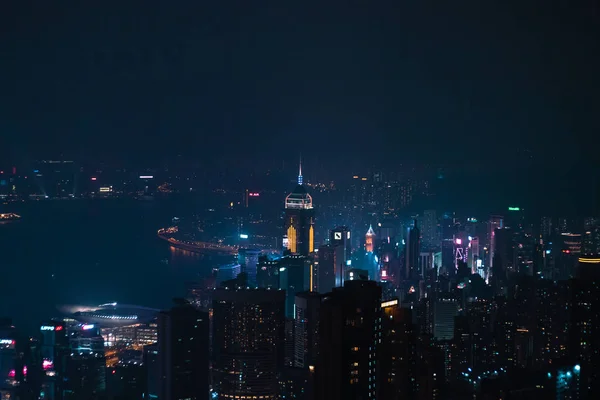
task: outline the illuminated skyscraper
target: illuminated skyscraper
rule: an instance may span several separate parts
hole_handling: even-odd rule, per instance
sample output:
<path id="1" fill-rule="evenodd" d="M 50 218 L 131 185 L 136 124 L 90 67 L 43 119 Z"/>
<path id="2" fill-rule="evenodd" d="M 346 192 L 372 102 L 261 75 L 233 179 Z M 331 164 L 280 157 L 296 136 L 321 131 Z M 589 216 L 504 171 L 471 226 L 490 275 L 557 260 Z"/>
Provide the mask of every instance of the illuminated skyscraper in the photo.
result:
<path id="1" fill-rule="evenodd" d="M 349 228 L 345 226 L 340 226 L 330 231 L 330 244 L 337 246 L 342 246 L 343 248 L 344 261 L 350 260 L 352 247 L 351 246 L 351 234 Z"/>
<path id="2" fill-rule="evenodd" d="M 285 200 L 285 231 L 287 238 L 287 249 L 293 253 L 307 256 L 314 251 L 314 211 L 312 202 L 312 198 L 307 192 L 303 184 L 302 172 L 300 163 L 298 179 L 298 184 L 292 193 L 287 196 Z"/>
<path id="3" fill-rule="evenodd" d="M 356 280 L 346 281 L 343 288 L 334 288 L 332 292 L 324 295 L 320 308 L 319 337 L 319 355 L 316 367 L 315 398 L 319 400 L 356 399 L 375 399 L 378 392 L 378 347 L 381 342 L 381 288 L 373 281 Z"/>
<path id="4" fill-rule="evenodd" d="M 321 301 L 321 294 L 314 292 L 303 292 L 296 295 L 295 300 L 296 316 L 295 314 L 294 345 L 294 367 L 307 368 L 316 364 L 318 354 L 319 334 L 319 312 Z"/>
<path id="5" fill-rule="evenodd" d="M 273 400 L 277 398 L 278 390 L 278 376 L 283 367 L 284 351 L 285 292 L 281 290 L 220 288 L 215 290 L 213 297 L 213 347 L 212 351 L 213 361 L 213 393 L 220 399 L 254 399 Z"/>
<path id="6" fill-rule="evenodd" d="M 327 244 L 319 247 L 318 256 L 317 289 L 321 293 L 325 293 L 331 291 L 334 287 L 342 285 L 343 279 L 343 272 L 345 265 L 343 260 L 342 247 Z"/>
<path id="7" fill-rule="evenodd" d="M 407 279 L 419 279 L 420 277 L 419 267 L 420 247 L 420 231 L 417 225 L 417 220 L 414 220 L 414 225 L 409 230 L 406 245 L 406 249 L 405 253 L 406 257 L 406 269 Z"/>
<path id="8" fill-rule="evenodd" d="M 368 230 L 365 236 L 365 251 L 368 252 L 373 252 L 374 248 L 375 233 L 373 230 L 372 226 L 370 225 Z"/>
<path id="9" fill-rule="evenodd" d="M 104 398 L 106 387 L 106 362 L 104 350 L 104 340 L 100 333 L 100 329 L 94 324 L 85 324 L 68 328 L 70 347 L 71 354 L 67 361 L 64 383 L 65 385 L 65 398 L 76 400 L 95 400 Z"/>
<path id="10" fill-rule="evenodd" d="M 488 257 L 489 263 L 489 270 L 493 271 L 493 265 L 495 253 L 496 246 L 495 237 L 495 230 L 500 229 L 504 227 L 504 219 L 502 216 L 492 215 L 490 218 L 488 225 L 489 230 L 488 231 L 489 259 Z"/>
<path id="11" fill-rule="evenodd" d="M 64 323 L 55 321 L 47 321 L 40 326 L 42 366 L 44 375 L 42 379 L 42 388 L 39 398 L 53 400 L 60 400 L 65 398 L 64 393 L 64 385 L 65 371 L 68 357 L 70 353 L 69 344 L 69 339 L 66 327 Z"/>
<path id="12" fill-rule="evenodd" d="M 435 210 L 425 210 L 423 215 L 420 219 L 420 223 L 422 238 L 422 247 L 426 250 L 434 250 L 440 248 L 440 240 L 437 217 Z"/>
<path id="13" fill-rule="evenodd" d="M 381 385 L 378 397 L 382 399 L 400 400 L 416 397 L 417 386 L 416 349 L 417 339 L 412 322 L 412 314 L 410 309 L 401 307 L 397 298 L 388 301 L 384 301 L 381 305 L 383 317 L 382 322 L 382 342 L 379 354 L 380 360 L 380 379 Z"/>
<path id="14" fill-rule="evenodd" d="M 297 255 L 287 255 L 278 260 L 279 270 L 279 289 L 285 290 L 286 298 L 286 318 L 292 319 L 295 318 L 295 309 L 294 304 L 296 293 L 309 291 L 311 287 L 311 263 L 308 257 Z"/>

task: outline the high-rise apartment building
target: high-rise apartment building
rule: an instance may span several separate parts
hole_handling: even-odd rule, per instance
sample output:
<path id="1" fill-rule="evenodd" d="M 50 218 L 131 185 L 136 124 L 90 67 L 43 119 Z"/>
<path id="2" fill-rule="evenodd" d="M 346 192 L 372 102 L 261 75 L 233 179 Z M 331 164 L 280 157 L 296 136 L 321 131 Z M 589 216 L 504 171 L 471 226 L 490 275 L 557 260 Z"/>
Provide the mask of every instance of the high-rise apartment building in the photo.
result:
<path id="1" fill-rule="evenodd" d="M 321 306 L 319 331 L 320 339 L 319 358 L 316 367 L 315 398 L 324 400 L 355 399 L 375 399 L 378 391 L 377 383 L 378 371 L 378 347 L 381 343 L 381 289 L 375 281 L 346 281 L 343 287 L 337 288 L 323 297 Z"/>
<path id="2" fill-rule="evenodd" d="M 221 399 L 256 399 L 272 400 L 278 397 L 278 376 L 283 367 L 284 355 L 285 292 L 281 290 L 220 288 L 215 290 L 213 298 L 213 392 Z"/>
<path id="3" fill-rule="evenodd" d="M 208 398 L 209 392 L 209 323 L 208 314 L 200 311 L 188 304 L 178 304 L 170 310 L 159 313 L 158 320 L 158 364 L 160 380 L 159 385 L 159 400 L 178 400 L 182 399 L 199 400 Z"/>

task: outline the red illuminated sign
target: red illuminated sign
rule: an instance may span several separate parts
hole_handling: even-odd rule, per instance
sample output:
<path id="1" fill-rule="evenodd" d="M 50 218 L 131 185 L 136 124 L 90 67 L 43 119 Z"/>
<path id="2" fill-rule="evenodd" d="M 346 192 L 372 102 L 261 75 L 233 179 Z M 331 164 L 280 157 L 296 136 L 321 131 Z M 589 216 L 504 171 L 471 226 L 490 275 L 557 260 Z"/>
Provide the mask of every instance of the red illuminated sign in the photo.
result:
<path id="1" fill-rule="evenodd" d="M 251 197 L 259 197 L 260 195 L 259 193 L 255 192 L 251 193 L 249 193 L 247 194 Z"/>

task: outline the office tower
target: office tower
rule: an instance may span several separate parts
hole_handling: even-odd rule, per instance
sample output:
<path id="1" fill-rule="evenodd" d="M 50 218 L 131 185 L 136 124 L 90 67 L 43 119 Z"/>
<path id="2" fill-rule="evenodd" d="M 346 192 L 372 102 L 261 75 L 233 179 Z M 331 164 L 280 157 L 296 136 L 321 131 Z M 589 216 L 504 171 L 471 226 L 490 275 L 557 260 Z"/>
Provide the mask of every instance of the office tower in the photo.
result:
<path id="1" fill-rule="evenodd" d="M 238 262 L 241 266 L 241 272 L 246 272 L 248 279 L 248 285 L 251 287 L 257 287 L 257 270 L 258 260 L 261 252 L 259 249 L 255 249 L 241 248 L 238 253 Z"/>
<path id="2" fill-rule="evenodd" d="M 495 237 L 495 233 L 497 229 L 502 229 L 504 226 L 504 220 L 502 216 L 492 215 L 488 223 L 488 235 L 489 259 L 489 270 L 493 272 L 493 267 L 495 254 L 496 244 Z"/>
<path id="3" fill-rule="evenodd" d="M 310 366 L 315 366 L 318 354 L 319 336 L 319 313 L 321 301 L 321 294 L 313 292 L 305 292 L 296 294 L 295 301 L 295 307 L 296 311 L 294 333 L 294 353 L 295 351 L 294 363 L 294 367 L 307 368 Z"/>
<path id="4" fill-rule="evenodd" d="M 100 333 L 100 329 L 94 324 L 85 324 L 81 325 L 76 325 L 68 329 L 69 337 L 70 355 L 67 361 L 67 366 L 65 376 L 65 399 L 82 400 L 90 400 L 101 399 L 105 395 L 106 385 L 106 360 L 104 350 L 104 340 Z"/>
<path id="5" fill-rule="evenodd" d="M 437 295 L 436 299 L 434 300 L 433 317 L 433 335 L 436 340 L 451 340 L 454 335 L 454 318 L 458 313 L 459 303 L 450 293 L 442 293 Z"/>
<path id="6" fill-rule="evenodd" d="M 494 246 L 492 269 L 491 270 L 494 286 L 501 292 L 506 287 L 507 279 L 509 273 L 515 271 L 515 261 L 513 241 L 514 237 L 513 232 L 510 228 L 503 228 L 501 229 L 496 229 L 493 236 Z"/>
<path id="7" fill-rule="evenodd" d="M 561 217 L 562 218 L 558 218 L 558 221 L 556 229 L 557 229 L 557 233 L 561 233 L 578 232 L 580 231 L 580 227 L 573 219 L 569 218 Z"/>
<path id="8" fill-rule="evenodd" d="M 241 265 L 238 263 L 230 263 L 232 264 L 220 265 L 216 271 L 216 281 L 217 285 L 221 285 L 222 283 L 236 278 L 241 271 Z"/>
<path id="9" fill-rule="evenodd" d="M 419 267 L 420 247 L 420 231 L 417 225 L 417 220 L 414 220 L 413 226 L 409 229 L 407 238 L 406 247 L 405 266 L 406 264 L 406 278 L 412 280 L 416 280 L 420 279 Z"/>
<path id="10" fill-rule="evenodd" d="M 342 248 L 330 244 L 319 246 L 318 257 L 318 266 L 317 277 L 318 275 L 317 290 L 321 293 L 327 293 L 337 286 L 341 286 L 343 281 L 343 274 L 345 267 L 343 259 Z"/>
<path id="11" fill-rule="evenodd" d="M 396 400 L 415 398 L 417 393 L 416 346 L 417 337 L 412 322 L 412 314 L 410 309 L 401 307 L 397 299 L 382 302 L 382 341 L 379 351 L 380 368 L 379 372 L 381 385 L 378 397 L 382 399 Z"/>
<path id="12" fill-rule="evenodd" d="M 334 288 L 332 292 L 325 295 L 321 304 L 319 360 L 316 367 L 315 398 L 324 400 L 376 398 L 378 391 L 377 383 L 378 369 L 378 347 L 381 341 L 381 316 L 380 309 L 381 289 L 374 281 L 347 281 L 342 288 Z"/>
<path id="13" fill-rule="evenodd" d="M 478 260 L 481 260 L 480 250 L 479 239 L 478 237 L 473 237 L 469 236 L 469 247 L 467 264 L 473 274 L 478 273 L 478 264 Z M 480 261 L 479 265 L 481 265 Z"/>
<path id="14" fill-rule="evenodd" d="M 144 346 L 143 353 L 143 361 L 146 371 L 146 389 L 144 398 L 149 399 L 158 399 L 160 387 L 159 382 L 160 384 L 161 378 L 160 379 L 161 370 L 159 363 L 158 351 L 159 347 L 157 343 L 150 345 Z"/>
<path id="15" fill-rule="evenodd" d="M 287 249 L 296 254 L 307 256 L 314 251 L 314 211 L 312 202 L 312 198 L 307 192 L 302 182 L 302 172 L 300 163 L 300 170 L 298 178 L 298 184 L 294 190 L 285 198 L 285 231 L 287 238 Z"/>
<path id="16" fill-rule="evenodd" d="M 277 398 L 278 388 L 278 373 L 283 368 L 284 352 L 285 292 L 280 290 L 220 288 L 215 290 L 213 298 L 213 392 L 220 399 L 251 399 L 255 396 L 260 399 L 271 400 Z"/>
<path id="17" fill-rule="evenodd" d="M 543 240 L 549 240 L 553 234 L 553 228 L 552 217 L 543 217 L 541 218 L 540 229 L 540 234 Z"/>
<path id="18" fill-rule="evenodd" d="M 593 219 L 589 218 L 591 219 L 586 219 L 582 241 L 582 245 L 581 250 L 582 257 L 596 256 L 600 256 L 600 223 L 597 219 Z"/>
<path id="19" fill-rule="evenodd" d="M 310 291 L 311 285 L 311 262 L 308 257 L 300 255 L 288 255 L 279 259 L 279 289 L 285 290 L 286 298 L 286 318 L 291 319 L 295 318 L 294 314 L 295 294 L 301 292 Z"/>
<path id="20" fill-rule="evenodd" d="M 279 289 L 279 264 L 278 260 L 274 260 L 270 259 L 266 256 L 260 256 L 258 261 L 257 268 L 257 287 L 264 288 Z"/>
<path id="21" fill-rule="evenodd" d="M 425 278 L 429 270 L 436 268 L 435 265 L 435 252 L 421 252 L 419 255 L 418 270 L 420 275 Z"/>
<path id="22" fill-rule="evenodd" d="M 44 321 L 40 327 L 40 351 L 42 359 L 42 366 L 43 372 L 41 392 L 39 392 L 44 394 L 39 396 L 43 399 L 54 400 L 60 400 L 64 399 L 64 382 L 68 357 L 70 356 L 69 339 L 66 327 L 64 323 L 56 321 Z"/>
<path id="23" fill-rule="evenodd" d="M 420 218 L 420 222 L 422 241 L 422 248 L 429 251 L 436 250 L 440 248 L 440 240 L 438 226 L 437 215 L 435 210 L 425 210 L 422 217 Z"/>
<path id="24" fill-rule="evenodd" d="M 158 364 L 160 380 L 158 385 L 159 399 L 164 400 L 172 400 L 187 399 L 194 400 L 207 399 L 209 394 L 209 321 L 207 313 L 199 311 L 183 300 L 169 310 L 158 314 Z"/>
<path id="25" fill-rule="evenodd" d="M 456 231 L 456 226 L 453 215 L 449 213 L 445 213 L 441 222 L 441 233 L 442 237 L 441 246 L 442 260 L 439 274 L 449 276 L 453 276 L 455 271 L 454 248 L 454 239 Z"/>
<path id="26" fill-rule="evenodd" d="M 561 250 L 555 255 L 555 261 L 557 272 L 557 279 L 562 280 L 568 279 L 577 275 L 578 265 L 578 260 L 579 260 L 582 248 L 582 235 L 579 233 L 561 232 L 557 237 L 555 241 L 557 245 L 557 250 Z"/>
<path id="27" fill-rule="evenodd" d="M 342 253 L 344 257 L 344 262 L 351 259 L 352 246 L 351 245 L 351 234 L 349 228 L 345 226 L 340 226 L 330 231 L 330 244 L 343 247 Z"/>
<path id="28" fill-rule="evenodd" d="M 368 230 L 366 234 L 365 235 L 365 251 L 368 253 L 372 253 L 374 249 L 374 243 L 376 235 L 375 234 L 371 225 L 370 225 Z"/>

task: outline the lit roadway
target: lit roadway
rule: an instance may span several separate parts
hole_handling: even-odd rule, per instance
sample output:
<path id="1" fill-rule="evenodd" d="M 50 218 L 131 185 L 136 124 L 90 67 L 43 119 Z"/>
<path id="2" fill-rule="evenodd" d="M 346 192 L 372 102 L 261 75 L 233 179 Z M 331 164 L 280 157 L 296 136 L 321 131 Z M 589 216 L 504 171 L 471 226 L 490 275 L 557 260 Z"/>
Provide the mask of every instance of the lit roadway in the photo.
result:
<path id="1" fill-rule="evenodd" d="M 174 247 L 193 252 L 206 254 L 211 253 L 231 254 L 233 255 L 238 253 L 238 247 L 206 242 L 194 241 L 182 241 L 169 236 L 169 235 L 178 232 L 177 227 L 172 227 L 168 228 L 163 228 L 158 230 L 158 237 L 170 243 Z"/>

